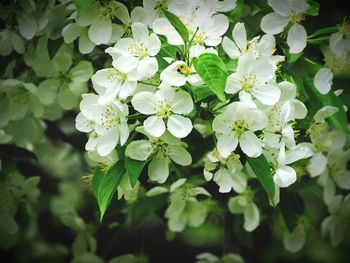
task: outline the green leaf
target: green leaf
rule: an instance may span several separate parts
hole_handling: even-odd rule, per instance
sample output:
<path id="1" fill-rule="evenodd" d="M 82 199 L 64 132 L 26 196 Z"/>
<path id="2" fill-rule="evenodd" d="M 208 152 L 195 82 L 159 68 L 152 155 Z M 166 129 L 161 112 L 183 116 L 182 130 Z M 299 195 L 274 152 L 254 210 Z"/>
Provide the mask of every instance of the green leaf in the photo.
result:
<path id="1" fill-rule="evenodd" d="M 125 168 L 129 176 L 132 187 L 134 187 L 147 161 L 140 161 L 125 157 L 125 161 L 124 162 Z"/>
<path id="2" fill-rule="evenodd" d="M 336 27 L 326 27 L 328 28 L 324 28 L 317 30 L 312 34 L 307 38 L 313 38 L 324 35 L 330 35 L 338 31 L 338 28 Z"/>
<path id="3" fill-rule="evenodd" d="M 279 206 L 284 220 L 290 232 L 294 232 L 293 231 L 297 225 L 298 222 L 297 222 L 300 217 L 304 214 L 305 209 L 305 205 L 302 198 L 301 197 L 297 192 L 289 190 L 290 189 L 281 189 L 280 196 L 280 204 Z"/>
<path id="4" fill-rule="evenodd" d="M 236 71 L 238 64 L 238 59 L 234 59 L 230 60 L 227 64 L 226 62 L 226 67 L 229 72 L 236 72 Z"/>
<path id="5" fill-rule="evenodd" d="M 275 186 L 271 172 L 270 167 L 266 159 L 263 155 L 258 156 L 260 157 L 255 158 L 247 157 L 247 160 L 250 166 L 256 175 L 260 183 L 263 187 L 269 199 L 270 203 L 272 206 L 276 206 L 276 204 L 274 200 L 275 194 Z"/>
<path id="6" fill-rule="evenodd" d="M 128 214 L 128 223 L 131 228 L 137 225 L 138 224 L 147 217 L 153 214 L 162 208 L 167 202 L 167 197 L 168 195 L 166 193 L 151 197 L 142 197 L 138 199 L 133 204 L 129 209 Z"/>
<path id="7" fill-rule="evenodd" d="M 202 85 L 200 86 L 191 86 L 191 89 L 194 95 L 194 98 L 195 102 L 198 102 L 205 99 L 206 98 L 213 95 L 215 96 L 215 93 L 211 90 L 209 89 L 207 85 Z"/>
<path id="8" fill-rule="evenodd" d="M 327 94 L 324 95 L 319 92 L 315 87 L 313 82 L 313 78 L 309 78 L 311 77 L 305 79 L 305 83 L 307 88 L 307 93 L 308 93 L 312 103 L 314 103 L 317 108 L 319 109 L 326 105 L 336 107 L 340 110 L 328 118 L 327 119 L 332 126 L 342 131 L 347 132 L 349 131 L 347 125 L 347 117 L 343 106 L 344 106 L 340 98 L 338 97 L 331 91 Z"/>
<path id="9" fill-rule="evenodd" d="M 244 6 L 244 0 L 237 0 L 236 2 L 236 6 L 230 13 L 229 11 L 228 17 L 230 21 L 231 22 L 235 22 L 239 21 L 242 16 L 243 16 Z"/>
<path id="10" fill-rule="evenodd" d="M 73 0 L 73 3 L 76 5 L 77 9 L 77 16 L 79 17 L 81 13 L 82 12 L 88 7 L 89 7 L 92 2 L 92 0 Z"/>
<path id="11" fill-rule="evenodd" d="M 308 15 L 313 16 L 317 16 L 319 12 L 319 10 L 320 4 L 316 1 L 312 0 L 308 0 L 307 2 L 310 6 L 308 10 L 305 13 Z"/>
<path id="12" fill-rule="evenodd" d="M 188 31 L 186 27 L 176 15 L 164 9 L 162 9 L 162 11 L 164 15 L 169 21 L 182 38 L 184 42 L 188 42 L 189 40 L 189 35 Z"/>
<path id="13" fill-rule="evenodd" d="M 55 40 L 53 40 L 49 39 L 48 42 L 48 51 L 50 59 L 52 59 L 55 55 L 61 46 L 63 42 L 63 38 L 59 38 Z"/>
<path id="14" fill-rule="evenodd" d="M 200 57 L 194 60 L 194 66 L 197 72 L 201 77 L 210 90 L 211 90 L 217 95 L 220 100 L 224 102 L 226 99 L 224 92 L 228 75 L 227 69 L 224 63 L 221 58 L 216 55 L 212 54 L 202 54 Z"/>
<path id="15" fill-rule="evenodd" d="M 125 160 L 121 159 L 108 170 L 106 174 L 101 177 L 100 171 L 94 180 L 94 177 L 92 181 L 93 185 L 93 193 L 97 196 L 97 200 L 100 210 L 100 221 L 102 221 L 104 215 L 121 180 L 125 170 L 124 165 L 124 161 Z"/>
<path id="16" fill-rule="evenodd" d="M 101 182 L 102 179 L 105 175 L 105 171 L 101 166 L 97 166 L 94 171 L 93 175 L 92 176 L 92 192 L 96 198 L 97 200 L 98 196 L 98 192 Z"/>

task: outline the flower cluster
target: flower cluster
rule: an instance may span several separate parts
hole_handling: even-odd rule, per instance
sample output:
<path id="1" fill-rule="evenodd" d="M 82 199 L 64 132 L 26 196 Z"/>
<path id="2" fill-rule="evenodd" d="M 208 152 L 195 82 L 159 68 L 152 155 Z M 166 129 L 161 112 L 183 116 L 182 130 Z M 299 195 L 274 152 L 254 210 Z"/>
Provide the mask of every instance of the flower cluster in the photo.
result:
<path id="1" fill-rule="evenodd" d="M 333 79 L 345 72 L 349 64 L 350 44 L 350 26 L 346 19 L 336 27 L 319 30 L 309 35 L 302 23 L 307 17 L 317 15 L 318 3 L 306 0 L 267 0 L 265 7 L 249 6 L 242 1 L 237 0 L 144 0 L 141 5 L 130 8 L 119 1 L 63 1 L 55 6 L 55 1 L 48 1 L 46 6 L 28 0 L 1 7 L 0 17 L 7 26 L 0 31 L 0 54 L 10 61 L 4 69 L 0 84 L 0 144 L 11 143 L 37 153 L 42 145 L 47 143 L 52 130 L 52 123 L 61 119 L 65 112 L 74 114 L 76 130 L 88 134 L 85 147 L 88 164 L 96 170 L 87 178 L 98 201 L 102 218 L 115 192 L 129 204 L 148 198 L 162 199 L 168 204 L 163 214 L 170 232 L 182 232 L 188 227 L 200 227 L 212 216 L 223 217 L 227 212 L 243 218 L 242 228 L 248 232 L 254 231 L 265 218 L 261 203 L 265 202 L 275 207 L 301 198 L 297 189 L 311 182 L 322 192 L 322 197 L 330 215 L 324 219 L 321 227 L 324 235 L 330 235 L 332 245 L 338 245 L 342 240 L 350 218 L 349 207 L 350 173 L 348 167 L 350 156 L 349 128 L 346 114 L 348 104 L 341 98 L 345 91 L 333 88 Z M 303 247 L 310 222 L 304 212 L 297 211 L 290 217 L 282 207 L 281 211 L 289 230 L 283 237 L 286 249 L 295 253 Z M 325 62 L 320 64 L 307 47 L 321 47 Z M 219 262 L 220 258 L 205 252 L 197 257 L 198 262 Z M 229 262 L 243 262 L 240 256 L 231 253 L 222 257 Z M 23 55 L 20 62 L 25 63 L 26 69 L 22 70 L 18 60 L 11 61 L 13 51 Z M 259 18 L 259 28 L 255 31 L 247 20 L 251 17 Z M 223 200 L 214 199 L 225 192 L 230 197 Z M 291 224 L 287 218 L 295 218 Z M 259 198 L 262 191 L 265 199 Z"/>

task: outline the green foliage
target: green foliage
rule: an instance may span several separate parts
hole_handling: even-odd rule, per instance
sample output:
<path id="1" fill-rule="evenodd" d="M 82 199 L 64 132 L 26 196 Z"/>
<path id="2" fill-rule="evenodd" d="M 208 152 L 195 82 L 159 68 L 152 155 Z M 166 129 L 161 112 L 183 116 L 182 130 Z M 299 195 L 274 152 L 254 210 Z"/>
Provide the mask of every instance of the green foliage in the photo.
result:
<path id="1" fill-rule="evenodd" d="M 224 92 L 228 75 L 227 69 L 224 63 L 221 58 L 216 55 L 212 54 L 202 54 L 199 58 L 194 60 L 194 66 L 197 72 L 201 77 L 209 89 L 215 93 L 220 100 L 224 102 L 227 99 Z"/>
<path id="2" fill-rule="evenodd" d="M 139 161 L 126 157 L 125 158 L 124 164 L 128 175 L 129 175 L 131 185 L 134 187 L 138 180 L 139 176 L 140 176 L 143 169 L 147 162 L 148 161 Z"/>
<path id="3" fill-rule="evenodd" d="M 271 172 L 270 167 L 266 159 L 263 155 L 258 156 L 260 157 L 255 158 L 247 157 L 247 160 L 250 166 L 256 175 L 260 183 L 263 187 L 268 197 L 269 201 L 272 206 L 276 206 L 277 204 L 275 200 L 275 186 Z"/>
<path id="4" fill-rule="evenodd" d="M 324 95 L 319 92 L 315 87 L 312 78 L 306 78 L 305 81 L 305 86 L 307 90 L 307 92 L 313 104 L 319 109 L 326 105 L 336 107 L 340 110 L 328 118 L 329 123 L 334 127 L 345 132 L 348 132 L 347 121 L 346 113 L 345 113 L 343 104 L 339 97 L 338 97 L 332 92 L 327 93 L 329 94 Z"/>
<path id="5" fill-rule="evenodd" d="M 287 189 L 283 189 L 280 193 L 280 201 L 279 206 L 284 220 L 290 232 L 293 232 L 295 228 L 297 225 L 299 219 L 303 214 L 304 216 L 305 209 L 305 205 L 303 200 L 301 196 L 295 191 Z"/>
<path id="6" fill-rule="evenodd" d="M 310 15 L 311 16 L 317 16 L 319 12 L 319 9 L 320 5 L 317 1 L 313 0 L 307 0 L 307 1 L 310 6 L 308 10 L 307 9 L 306 14 Z"/>
<path id="7" fill-rule="evenodd" d="M 117 163 L 110 167 L 106 173 L 102 175 L 101 170 L 96 170 L 96 174 L 93 175 L 92 184 L 93 193 L 95 194 L 100 210 L 100 221 L 102 221 L 104 215 L 113 197 L 125 171 L 124 164 L 124 160 L 122 159 L 117 162 Z"/>

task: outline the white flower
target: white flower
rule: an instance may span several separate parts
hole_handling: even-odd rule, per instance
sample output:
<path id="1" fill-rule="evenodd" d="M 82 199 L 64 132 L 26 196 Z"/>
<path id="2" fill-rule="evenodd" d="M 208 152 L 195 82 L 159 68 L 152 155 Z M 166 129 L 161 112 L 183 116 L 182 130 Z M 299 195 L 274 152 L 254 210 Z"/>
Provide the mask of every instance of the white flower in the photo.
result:
<path id="1" fill-rule="evenodd" d="M 305 243 L 306 239 L 305 228 L 303 224 L 298 224 L 295 228 L 291 233 L 289 232 L 285 233 L 283 237 L 283 243 L 285 248 L 289 251 L 293 253 L 295 253 L 301 250 L 303 247 Z"/>
<path id="2" fill-rule="evenodd" d="M 275 70 L 273 66 L 270 61 L 264 58 L 256 59 L 249 55 L 241 56 L 238 62 L 237 70 L 228 77 L 225 90 L 226 93 L 233 94 L 239 92 L 239 96 L 240 100 L 254 105 L 251 99 L 255 98 L 263 104 L 267 105 L 271 105 L 276 104 L 280 97 L 280 90 L 276 85 L 268 83 L 274 79 L 275 75 Z"/>
<path id="3" fill-rule="evenodd" d="M 122 38 L 116 43 L 114 47 L 106 49 L 106 52 L 113 56 L 113 66 L 118 70 L 122 72 L 127 73 L 135 69 L 137 70 L 137 73 L 145 78 L 149 78 L 153 76 L 158 70 L 158 63 L 155 57 L 158 53 L 160 49 L 161 45 L 160 41 L 157 35 L 153 33 L 149 34 L 147 27 L 144 24 L 136 22 L 138 23 L 133 23 L 131 27 L 132 29 L 133 38 Z"/>
<path id="4" fill-rule="evenodd" d="M 307 35 L 305 28 L 299 24 L 304 18 L 304 13 L 309 9 L 309 4 L 304 0 L 268 0 L 268 4 L 273 8 L 274 12 L 266 15 L 262 18 L 261 25 L 261 29 L 266 33 L 273 34 L 273 35 L 281 33 L 290 21 L 292 25 L 288 32 L 287 43 L 290 48 L 289 52 L 293 54 L 300 53 L 306 47 L 306 43 Z"/>
<path id="5" fill-rule="evenodd" d="M 129 157 L 136 160 L 142 161 L 146 161 L 149 157 L 153 157 L 148 167 L 148 174 L 150 179 L 159 183 L 164 183 L 169 175 L 169 165 L 170 161 L 171 161 L 182 166 L 187 166 L 191 164 L 192 160 L 191 156 L 181 143 L 179 139 L 166 132 L 159 138 L 154 137 L 145 132 L 143 127 L 138 127 L 136 130 L 144 134 L 149 137 L 149 140 L 137 140 L 133 141 L 127 146 L 125 154 Z"/>
<path id="6" fill-rule="evenodd" d="M 122 146 L 126 141 L 129 135 L 129 129 L 126 120 L 128 114 L 128 110 L 127 106 L 122 104 L 118 101 L 115 100 L 105 105 L 98 104 L 99 96 L 92 94 L 83 95 L 83 99 L 80 104 L 80 108 L 81 112 L 77 115 L 76 122 L 76 128 L 80 131 L 90 133 L 89 139 L 86 145 L 86 150 L 90 151 L 93 150 L 97 150 L 98 154 L 102 156 L 107 156 L 116 146 L 119 141 Z"/>
<path id="7" fill-rule="evenodd" d="M 258 207 L 256 205 L 253 200 L 254 198 L 254 193 L 248 188 L 245 192 L 235 197 L 231 197 L 228 202 L 228 208 L 231 213 L 236 214 L 243 214 L 244 216 L 244 229 L 249 232 L 251 232 L 255 230 L 259 225 L 260 221 L 260 215 Z"/>
<path id="8" fill-rule="evenodd" d="M 258 110 L 249 108 L 248 106 L 241 102 L 234 102 L 227 106 L 224 112 L 217 116 L 215 118 L 213 122 L 213 128 L 216 133 L 218 139 L 217 144 L 217 149 L 222 157 L 227 158 L 236 148 L 239 143 L 243 152 L 250 157 L 256 157 L 260 155 L 262 151 L 262 143 L 254 133 L 256 131 L 263 129 L 267 124 L 267 118 L 265 114 Z"/>
<path id="9" fill-rule="evenodd" d="M 169 6 L 168 10 L 178 16 L 187 28 L 189 32 L 189 38 L 193 38 L 193 44 L 212 46 L 218 46 L 221 42 L 222 36 L 227 31 L 229 23 L 227 17 L 222 14 L 218 14 L 212 15 L 214 11 L 210 7 L 210 5 L 202 5 L 201 8 L 196 9 L 195 1 L 184 2 L 173 1 Z M 156 34 L 165 35 L 169 44 L 174 45 L 184 45 L 182 38 L 171 24 L 166 18 L 159 18 L 154 20 L 153 25 L 153 29 Z"/>
<path id="10" fill-rule="evenodd" d="M 338 32 L 334 33 L 330 36 L 329 45 L 330 43 L 330 48 L 333 54 L 340 58 L 346 57 L 348 53 L 350 50 L 350 26 L 347 20 L 345 18 L 342 24 L 338 26 Z"/>
<path id="11" fill-rule="evenodd" d="M 329 69 L 325 68 L 321 68 L 316 74 L 314 78 L 314 84 L 316 88 L 319 92 L 323 94 L 327 94 L 330 90 L 332 85 L 333 75 L 332 71 Z"/>
<path id="12" fill-rule="evenodd" d="M 104 104 L 108 103 L 117 98 L 124 99 L 134 94 L 137 86 L 137 81 L 139 77 L 135 70 L 127 73 L 124 73 L 114 68 L 106 68 L 108 69 L 103 69 L 96 72 L 91 78 L 94 88 L 100 96 L 99 103 Z"/>
<path id="13" fill-rule="evenodd" d="M 193 227 L 197 227 L 204 223 L 208 212 L 208 206 L 202 201 L 197 201 L 196 196 L 200 194 L 210 196 L 210 194 L 204 189 L 200 187 L 194 187 L 186 184 L 186 179 L 182 178 L 177 181 L 171 185 L 170 190 L 170 203 L 165 213 L 165 217 L 168 218 L 168 226 L 171 231 L 175 232 L 179 232 L 183 231 L 186 225 Z"/>
<path id="14" fill-rule="evenodd" d="M 349 226 L 350 218 L 350 194 L 344 197 L 341 195 L 334 196 L 328 205 L 328 210 L 331 215 L 324 220 L 321 226 L 323 236 L 329 235 L 330 237 L 331 243 L 334 247 L 340 244 L 344 238 L 346 233 Z"/>
<path id="15" fill-rule="evenodd" d="M 274 181 L 277 186 L 283 188 L 289 187 L 291 185 L 296 182 L 297 178 L 296 172 L 289 164 L 293 163 L 299 160 L 308 158 L 312 156 L 314 152 L 309 148 L 311 148 L 310 144 L 306 143 L 301 143 L 297 145 L 291 149 L 287 151 L 285 150 L 285 146 L 283 143 L 281 144 L 277 159 L 277 163 L 275 172 L 273 176 Z"/>
<path id="16" fill-rule="evenodd" d="M 145 131 L 155 137 L 159 137 L 162 136 L 167 128 L 175 137 L 182 138 L 186 137 L 192 131 L 192 123 L 189 118 L 182 116 L 191 112 L 193 108 L 193 102 L 191 97 L 187 92 L 169 87 L 163 87 L 156 92 L 155 94 L 147 91 L 137 93 L 132 99 L 132 104 L 135 109 L 145 115 L 153 115 L 144 120 L 144 125 Z"/>
<path id="17" fill-rule="evenodd" d="M 303 103 L 295 98 L 296 96 L 296 89 L 295 85 L 289 82 L 284 81 L 278 84 L 278 86 L 281 91 L 280 99 L 278 103 L 268 109 L 268 125 L 264 131 L 264 141 L 269 147 L 279 148 L 283 142 L 289 148 L 295 146 L 295 134 L 298 132 L 293 129 L 293 123 L 295 119 L 304 119 L 307 113 L 307 109 Z"/>
<path id="18" fill-rule="evenodd" d="M 233 40 L 225 36 L 223 39 L 222 46 L 224 50 L 228 55 L 231 59 L 237 59 L 245 54 L 249 54 L 256 59 L 263 57 L 269 59 L 271 63 L 275 65 L 279 62 L 284 60 L 284 56 L 272 56 L 276 49 L 276 45 L 274 36 L 270 34 L 266 34 L 260 37 L 256 37 L 249 41 L 247 39 L 247 35 L 245 27 L 243 23 L 236 23 L 232 31 L 232 36 Z"/>
<path id="19" fill-rule="evenodd" d="M 247 185 L 247 180 L 246 176 L 243 171 L 243 167 L 239 159 L 239 155 L 235 154 L 231 154 L 228 158 L 221 157 L 219 152 L 215 149 L 210 152 L 205 160 L 205 164 L 203 172 L 206 180 L 208 181 L 212 179 L 219 185 L 219 192 L 224 193 L 229 193 L 232 189 L 238 193 L 242 193 L 246 189 Z"/>

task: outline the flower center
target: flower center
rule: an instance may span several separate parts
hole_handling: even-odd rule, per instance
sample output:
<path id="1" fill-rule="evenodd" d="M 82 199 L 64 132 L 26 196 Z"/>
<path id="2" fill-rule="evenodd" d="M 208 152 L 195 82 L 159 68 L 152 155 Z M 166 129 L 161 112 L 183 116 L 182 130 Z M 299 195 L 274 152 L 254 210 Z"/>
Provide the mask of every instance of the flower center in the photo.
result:
<path id="1" fill-rule="evenodd" d="M 168 155 L 168 151 L 169 147 L 168 144 L 163 141 L 159 139 L 159 140 L 154 141 L 152 144 L 153 150 L 155 153 L 156 157 L 160 159 L 164 159 Z"/>
<path id="2" fill-rule="evenodd" d="M 112 19 L 116 17 L 116 15 L 118 7 L 114 2 L 115 1 L 108 1 L 108 3 L 100 7 L 100 14 L 107 19 Z"/>
<path id="3" fill-rule="evenodd" d="M 25 104 L 29 103 L 30 99 L 29 92 L 26 90 L 22 88 L 18 88 L 17 91 L 18 92 L 14 92 L 10 93 L 10 97 L 13 102 L 19 104 Z"/>
<path id="4" fill-rule="evenodd" d="M 158 107 L 156 115 L 164 119 L 168 119 L 171 115 L 172 114 L 171 107 L 166 101 L 160 101 L 158 105 Z"/>
<path id="5" fill-rule="evenodd" d="M 257 81 L 256 79 L 256 75 L 252 74 L 245 74 L 240 82 L 242 90 L 248 92 L 248 93 L 252 92 L 253 87 L 255 86 Z"/>
<path id="6" fill-rule="evenodd" d="M 149 56 L 148 52 L 147 47 L 142 41 L 137 41 L 139 42 L 135 42 L 128 48 L 129 53 L 136 57 L 140 58 L 138 59 L 143 59 Z"/>
<path id="7" fill-rule="evenodd" d="M 186 64 L 181 64 L 177 66 L 177 72 L 178 72 L 183 75 L 187 76 L 191 74 L 192 74 L 193 70 L 193 69 Z"/>
<path id="8" fill-rule="evenodd" d="M 249 128 L 249 126 L 247 122 L 243 120 L 237 120 L 233 123 L 232 128 L 232 132 L 233 130 L 235 134 L 238 138 L 244 134 Z"/>
<path id="9" fill-rule="evenodd" d="M 104 112 L 101 115 L 101 123 L 103 127 L 107 130 L 108 130 L 114 127 L 120 123 L 120 116 L 112 106 L 113 105 L 107 105 Z"/>
<path id="10" fill-rule="evenodd" d="M 167 2 L 162 0 L 158 0 L 154 9 L 158 11 L 161 11 L 161 9 L 167 9 L 168 7 L 168 6 Z"/>
<path id="11" fill-rule="evenodd" d="M 205 37 L 203 33 L 198 33 L 200 34 L 196 34 L 193 39 L 193 43 L 196 45 L 204 45 Z"/>
<path id="12" fill-rule="evenodd" d="M 127 76 L 126 74 L 115 69 L 109 69 L 108 72 L 107 79 L 112 82 L 118 80 L 124 80 L 128 77 Z"/>
<path id="13" fill-rule="evenodd" d="M 294 11 L 290 11 L 289 15 L 289 19 L 294 25 L 294 23 L 298 23 L 305 19 L 305 15 L 301 13 L 295 13 Z"/>

